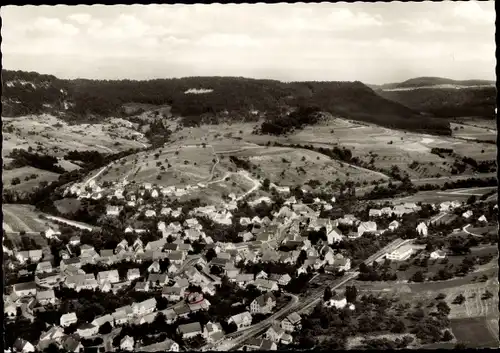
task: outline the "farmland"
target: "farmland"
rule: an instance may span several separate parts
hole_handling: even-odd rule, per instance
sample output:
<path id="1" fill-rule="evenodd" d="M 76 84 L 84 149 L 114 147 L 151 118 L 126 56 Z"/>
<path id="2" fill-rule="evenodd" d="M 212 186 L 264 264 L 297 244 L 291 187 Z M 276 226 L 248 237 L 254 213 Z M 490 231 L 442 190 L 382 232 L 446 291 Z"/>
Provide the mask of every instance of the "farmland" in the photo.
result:
<path id="1" fill-rule="evenodd" d="M 498 318 L 496 321 L 496 336 L 494 330 L 488 320 L 481 318 L 470 318 L 468 319 L 463 319 L 451 320 L 451 325 L 453 333 L 459 342 L 465 344 L 467 348 L 487 348 L 498 347 L 499 343 L 498 336 Z"/>
<path id="2" fill-rule="evenodd" d="M 3 118 L 3 150 L 2 155 L 6 156 L 15 148 L 27 149 L 31 147 L 35 152 L 47 154 L 58 157 L 62 157 L 67 152 L 71 150 L 95 150 L 105 154 L 135 148 L 143 148 L 147 142 L 142 133 L 136 132 L 130 122 L 119 119 L 109 119 L 99 124 L 86 124 L 70 125 L 60 119 L 51 115 L 44 114 L 36 116 L 33 115 L 13 118 Z"/>
<path id="3" fill-rule="evenodd" d="M 471 140 L 496 141 L 496 129 L 470 125 L 468 124 L 461 124 L 451 123 L 452 133 L 452 137 L 467 139 Z"/>
<path id="4" fill-rule="evenodd" d="M 23 231 L 28 232 L 39 232 L 47 230 L 47 221 L 39 218 L 39 214 L 32 205 L 16 204 L 2 204 L 4 229 L 8 232 L 19 232 Z"/>
<path id="5" fill-rule="evenodd" d="M 51 182 L 58 179 L 59 174 L 48 171 L 35 168 L 28 166 L 23 167 L 9 170 L 3 170 L 2 179 L 5 189 L 8 189 L 20 191 L 30 191 L 37 187 L 42 181 Z M 19 184 L 13 185 L 11 181 L 15 178 L 19 178 L 20 182 Z M 29 178 L 31 176 L 35 176 L 36 174 L 36 178 Z M 26 180 L 27 177 L 29 180 Z"/>

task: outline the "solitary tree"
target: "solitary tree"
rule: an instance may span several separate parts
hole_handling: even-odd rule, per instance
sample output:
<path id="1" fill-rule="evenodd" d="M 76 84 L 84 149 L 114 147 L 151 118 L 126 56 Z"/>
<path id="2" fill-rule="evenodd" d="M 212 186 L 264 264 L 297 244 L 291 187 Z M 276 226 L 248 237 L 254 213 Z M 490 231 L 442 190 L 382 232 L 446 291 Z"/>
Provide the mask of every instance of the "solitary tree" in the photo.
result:
<path id="1" fill-rule="evenodd" d="M 326 287 L 324 291 L 323 300 L 325 302 L 329 301 L 332 297 L 332 292 L 330 287 Z"/>

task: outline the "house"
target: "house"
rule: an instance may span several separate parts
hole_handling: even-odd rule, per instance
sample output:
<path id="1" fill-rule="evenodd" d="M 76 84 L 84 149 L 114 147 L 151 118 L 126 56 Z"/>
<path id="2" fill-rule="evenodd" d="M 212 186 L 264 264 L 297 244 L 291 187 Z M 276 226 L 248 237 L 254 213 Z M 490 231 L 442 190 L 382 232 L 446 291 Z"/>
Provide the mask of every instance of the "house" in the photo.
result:
<path id="1" fill-rule="evenodd" d="M 90 323 L 86 323 L 78 327 L 78 328 L 76 332 L 80 337 L 85 338 L 93 336 L 97 334 L 99 329 L 98 327 Z"/>
<path id="2" fill-rule="evenodd" d="M 413 252 L 413 248 L 412 246 L 408 244 L 409 245 L 404 245 L 396 249 L 390 253 L 387 253 L 385 257 L 387 259 L 397 261 L 403 261 L 407 259 L 411 256 Z"/>
<path id="3" fill-rule="evenodd" d="M 391 213 L 393 213 L 391 208 L 389 207 L 384 207 L 380 210 L 382 214 L 383 215 L 387 215 L 389 216 L 393 214 Z"/>
<path id="4" fill-rule="evenodd" d="M 117 283 L 120 281 L 119 277 L 118 270 L 111 270 L 107 271 L 102 271 L 97 274 L 97 281 L 101 284 L 107 281 L 107 282 L 112 283 Z"/>
<path id="5" fill-rule="evenodd" d="M 247 311 L 246 311 L 239 314 L 231 316 L 228 320 L 228 323 L 235 323 L 236 325 L 238 330 L 250 326 L 252 322 L 252 315 Z"/>
<path id="6" fill-rule="evenodd" d="M 290 314 L 287 317 L 281 321 L 281 327 L 287 332 L 292 332 L 296 330 L 300 330 L 301 326 L 301 318 L 299 314 L 295 312 L 294 312 Z"/>
<path id="7" fill-rule="evenodd" d="M 428 232 L 428 228 L 426 224 L 424 222 L 420 222 L 416 228 L 417 233 L 422 236 L 427 236 Z"/>
<path id="8" fill-rule="evenodd" d="M 17 315 L 17 305 L 10 300 L 7 302 L 6 300 L 4 303 L 4 312 L 5 318 L 15 318 Z"/>
<path id="9" fill-rule="evenodd" d="M 277 350 L 277 346 L 275 342 L 271 342 L 273 341 L 267 339 L 251 338 L 246 343 L 244 347 L 247 351 L 259 351 L 261 350 L 266 351 Z"/>
<path id="10" fill-rule="evenodd" d="M 149 281 L 145 281 L 143 282 L 137 282 L 134 288 L 135 291 L 142 292 L 148 292 L 150 288 L 150 283 Z"/>
<path id="11" fill-rule="evenodd" d="M 37 290 L 36 287 L 36 283 L 34 282 L 27 282 L 23 283 L 20 283 L 14 284 L 13 288 L 13 292 L 19 297 L 33 296 L 36 295 Z"/>
<path id="12" fill-rule="evenodd" d="M 176 302 L 180 300 L 184 297 L 185 291 L 185 287 L 178 287 L 168 286 L 163 288 L 162 292 L 162 296 L 168 300 L 169 301 Z"/>
<path id="13" fill-rule="evenodd" d="M 396 230 L 400 225 L 398 221 L 395 220 L 393 221 L 389 224 L 388 229 L 392 231 Z"/>
<path id="14" fill-rule="evenodd" d="M 86 244 L 85 244 L 80 247 L 81 255 L 80 255 L 81 257 L 86 255 L 87 254 L 91 254 L 96 251 L 95 250 L 93 246 Z"/>
<path id="15" fill-rule="evenodd" d="M 148 268 L 147 271 L 150 273 L 159 273 L 160 271 L 160 265 L 158 261 L 154 261 Z"/>
<path id="16" fill-rule="evenodd" d="M 61 260 L 59 267 L 60 267 L 61 271 L 65 271 L 67 268 L 71 267 L 76 269 L 80 269 L 81 268 L 83 264 L 82 265 L 81 259 L 74 257 L 76 258 L 72 258 L 66 259 Z"/>
<path id="17" fill-rule="evenodd" d="M 278 285 L 276 281 L 268 280 L 260 278 L 254 281 L 254 284 L 257 288 L 258 289 L 262 291 L 276 291 L 279 289 Z"/>
<path id="18" fill-rule="evenodd" d="M 148 282 L 149 282 L 151 287 L 160 286 L 162 286 L 166 284 L 169 280 L 166 274 L 150 274 L 148 277 Z"/>
<path id="19" fill-rule="evenodd" d="M 382 210 L 376 209 L 370 209 L 369 212 L 369 217 L 378 217 L 382 216 Z"/>
<path id="20" fill-rule="evenodd" d="M 52 265 L 50 261 L 46 261 L 42 262 L 39 262 L 37 265 L 35 272 L 36 274 L 45 273 L 49 273 L 53 271 Z"/>
<path id="21" fill-rule="evenodd" d="M 291 279 L 290 275 L 286 274 L 280 276 L 278 280 L 278 284 L 282 286 L 286 286 L 291 280 Z"/>
<path id="22" fill-rule="evenodd" d="M 133 269 L 129 269 L 127 272 L 127 280 L 129 281 L 133 281 L 138 278 L 140 278 L 140 272 L 139 268 L 135 268 Z"/>
<path id="23" fill-rule="evenodd" d="M 263 270 L 259 272 L 255 277 L 257 279 L 266 279 L 268 278 L 268 274 L 264 271 Z"/>
<path id="24" fill-rule="evenodd" d="M 35 352 L 35 347 L 29 342 L 21 338 L 17 338 L 15 342 L 14 341 L 13 350 L 16 352 L 20 352 L 24 353 Z"/>
<path id="25" fill-rule="evenodd" d="M 179 270 L 180 266 L 176 266 L 175 264 L 172 264 L 168 267 L 167 272 L 170 274 L 177 273 Z"/>
<path id="26" fill-rule="evenodd" d="M 43 253 L 41 249 L 36 250 L 22 251 L 21 251 L 16 254 L 16 257 L 19 262 L 23 264 L 24 263 L 29 260 L 33 263 L 35 263 L 41 260 L 43 256 Z"/>
<path id="27" fill-rule="evenodd" d="M 67 327 L 71 325 L 76 323 L 78 320 L 75 312 L 70 313 L 64 314 L 60 317 L 60 325 L 63 327 Z"/>
<path id="28" fill-rule="evenodd" d="M 478 222 L 482 222 L 486 223 L 487 221 L 486 217 L 483 215 L 482 216 L 478 218 Z"/>
<path id="29" fill-rule="evenodd" d="M 111 314 L 107 314 L 99 317 L 96 317 L 91 323 L 99 328 L 106 323 L 108 323 L 112 326 L 114 326 L 114 319 L 112 315 Z"/>
<path id="30" fill-rule="evenodd" d="M 189 324 L 179 325 L 177 331 L 179 335 L 181 335 L 183 339 L 190 338 L 194 337 L 198 335 L 202 335 L 203 333 L 201 325 L 199 322 L 194 322 Z"/>
<path id="31" fill-rule="evenodd" d="M 369 222 L 363 222 L 358 226 L 357 231 L 358 231 L 358 235 L 361 236 L 365 233 L 374 232 L 377 230 L 377 225 L 376 223 L 372 221 L 367 221 Z"/>
<path id="32" fill-rule="evenodd" d="M 275 323 L 276 324 L 271 325 L 264 335 L 266 339 L 273 341 L 271 342 L 279 343 L 281 339 L 282 336 L 285 332 L 279 325 Z"/>
<path id="33" fill-rule="evenodd" d="M 269 293 L 266 293 L 262 295 L 253 300 L 250 305 L 250 310 L 251 314 L 266 314 L 271 313 L 276 304 L 276 299 L 273 294 Z"/>
<path id="34" fill-rule="evenodd" d="M 115 326 L 116 325 L 123 325 L 128 323 L 129 321 L 129 316 L 127 312 L 125 311 L 115 311 L 115 312 L 111 314 L 113 318 Z M 132 307 L 128 306 L 130 309 L 130 315 L 132 312 L 131 308 Z"/>
<path id="35" fill-rule="evenodd" d="M 474 213 L 470 210 L 467 211 L 462 214 L 462 218 L 463 217 L 467 219 L 470 218 L 473 214 Z"/>
<path id="36" fill-rule="evenodd" d="M 53 325 L 48 331 L 47 331 L 41 334 L 39 341 L 57 341 L 55 342 L 61 341 L 61 340 L 65 335 L 64 331 L 61 327 Z"/>
<path id="37" fill-rule="evenodd" d="M 174 306 L 174 310 L 178 317 L 183 318 L 187 318 L 191 312 L 189 306 L 184 303 L 183 304 L 183 305 L 175 307 Z"/>
<path id="38" fill-rule="evenodd" d="M 328 231 L 326 235 L 327 237 L 327 242 L 330 244 L 337 242 L 340 242 L 344 237 L 342 233 L 336 226 L 332 226 L 329 232 Z"/>
<path id="39" fill-rule="evenodd" d="M 78 246 L 80 243 L 80 237 L 76 236 L 72 236 L 69 241 L 69 244 L 73 246 Z"/>
<path id="40" fill-rule="evenodd" d="M 156 212 L 153 210 L 146 210 L 144 215 L 146 216 L 144 217 L 151 218 L 156 216 Z"/>
<path id="41" fill-rule="evenodd" d="M 120 349 L 124 351 L 133 351 L 134 349 L 134 339 L 131 337 L 127 335 L 123 337 L 120 342 Z"/>
<path id="42" fill-rule="evenodd" d="M 55 295 L 54 290 L 50 289 L 51 290 L 42 291 L 38 291 L 36 297 L 37 301 L 43 306 L 45 305 L 52 304 L 54 305 L 57 301 L 57 299 Z"/>
<path id="43" fill-rule="evenodd" d="M 348 271 L 351 267 L 351 261 L 350 259 L 345 257 L 341 254 L 340 253 L 335 255 L 334 254 L 333 261 L 331 264 L 337 271 Z"/>
<path id="44" fill-rule="evenodd" d="M 132 310 L 134 315 L 138 315 L 139 316 L 151 313 L 155 311 L 156 309 L 156 300 L 155 298 L 151 298 L 141 302 L 132 304 Z"/>
<path id="45" fill-rule="evenodd" d="M 339 294 L 337 294 L 332 298 L 322 304 L 326 307 L 334 307 L 338 309 L 342 309 L 346 307 L 347 305 L 352 311 L 355 308 L 353 304 L 348 304 L 347 299 Z"/>
<path id="46" fill-rule="evenodd" d="M 430 258 L 433 259 L 442 259 L 446 257 L 446 252 L 442 250 L 435 250 L 437 251 L 433 251 L 430 255 Z"/>
<path id="47" fill-rule="evenodd" d="M 106 209 L 106 215 L 108 216 L 117 217 L 120 213 L 122 209 L 121 207 L 117 206 L 108 205 Z"/>

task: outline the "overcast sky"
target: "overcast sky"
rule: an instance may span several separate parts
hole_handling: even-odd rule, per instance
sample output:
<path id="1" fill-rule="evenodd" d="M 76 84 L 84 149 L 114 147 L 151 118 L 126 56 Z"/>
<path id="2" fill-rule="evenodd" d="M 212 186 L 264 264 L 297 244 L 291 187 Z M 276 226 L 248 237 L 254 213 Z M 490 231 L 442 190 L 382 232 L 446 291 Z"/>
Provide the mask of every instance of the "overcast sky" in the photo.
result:
<path id="1" fill-rule="evenodd" d="M 360 81 L 377 84 L 400 81 L 419 76 L 438 76 L 459 79 L 495 79 L 495 15 L 494 2 L 445 2 L 340 3 L 300 4 L 205 5 L 21 6 L 2 7 L 3 65 L 6 69 L 25 70 L 56 75 L 61 78 L 140 79 L 192 76 L 241 76 L 285 80 L 331 80 Z"/>

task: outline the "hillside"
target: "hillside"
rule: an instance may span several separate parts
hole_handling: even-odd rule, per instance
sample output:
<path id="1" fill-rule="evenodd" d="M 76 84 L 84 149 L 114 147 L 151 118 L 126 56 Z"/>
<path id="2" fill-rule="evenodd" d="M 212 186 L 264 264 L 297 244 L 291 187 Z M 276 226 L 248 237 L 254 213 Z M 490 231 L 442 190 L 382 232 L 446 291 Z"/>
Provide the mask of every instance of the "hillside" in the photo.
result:
<path id="1" fill-rule="evenodd" d="M 323 111 L 346 118 L 373 123 L 388 127 L 441 134 L 450 134 L 449 125 L 445 122 L 426 117 L 416 111 L 382 97 L 361 82 L 297 82 L 287 83 L 271 80 L 259 80 L 236 77 L 191 77 L 175 79 L 159 79 L 144 81 L 134 81 L 128 80 L 112 81 L 79 79 L 75 80 L 61 80 L 52 76 L 3 70 L 3 99 L 9 106 L 4 116 L 15 116 L 45 112 L 57 113 L 66 119 L 79 122 L 113 116 L 127 116 L 123 106 L 128 103 L 162 105 L 170 105 L 173 116 L 182 116 L 183 126 L 193 126 L 201 122 L 218 123 L 223 120 L 242 121 L 256 121 L 262 118 L 272 120 L 287 116 L 282 113 L 301 105 L 314 106 Z"/>
<path id="2" fill-rule="evenodd" d="M 440 118 L 473 117 L 492 119 L 495 117 L 496 95 L 495 81 L 479 80 L 464 80 L 460 81 L 436 77 L 419 77 L 399 83 L 393 83 L 381 85 L 369 85 L 378 95 L 392 101 L 399 103 L 408 107 L 431 115 Z"/>

